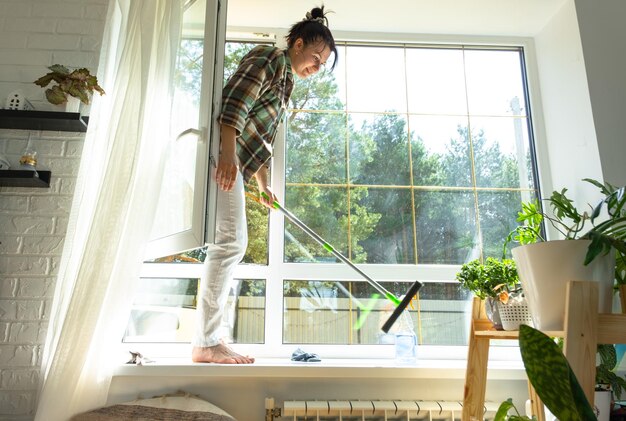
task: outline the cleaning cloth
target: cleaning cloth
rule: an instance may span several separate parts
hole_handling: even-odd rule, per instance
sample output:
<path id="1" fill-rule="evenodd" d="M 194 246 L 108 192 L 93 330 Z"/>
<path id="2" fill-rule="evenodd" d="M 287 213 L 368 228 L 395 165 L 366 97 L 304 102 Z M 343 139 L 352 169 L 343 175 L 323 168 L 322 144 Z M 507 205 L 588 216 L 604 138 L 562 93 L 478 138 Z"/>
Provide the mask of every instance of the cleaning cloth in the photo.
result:
<path id="1" fill-rule="evenodd" d="M 316 354 L 312 353 L 308 353 L 299 348 L 292 353 L 291 361 L 308 362 L 320 362 L 321 358 Z"/>

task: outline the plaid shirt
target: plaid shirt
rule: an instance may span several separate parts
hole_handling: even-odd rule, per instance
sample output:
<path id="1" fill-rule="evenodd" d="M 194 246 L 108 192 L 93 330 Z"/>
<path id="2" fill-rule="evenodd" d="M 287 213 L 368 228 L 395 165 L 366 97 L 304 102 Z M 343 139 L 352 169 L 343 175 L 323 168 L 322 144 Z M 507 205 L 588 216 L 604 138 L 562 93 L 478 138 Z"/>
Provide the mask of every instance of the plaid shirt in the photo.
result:
<path id="1" fill-rule="evenodd" d="M 260 45 L 251 50 L 241 61 L 238 68 L 228 81 L 223 90 L 222 99 L 222 107 L 218 122 L 235 128 L 237 132 L 237 153 L 244 179 L 247 183 L 262 165 L 267 165 L 272 155 L 274 138 L 292 92 L 294 82 L 291 67 L 291 62 L 286 50 L 266 45 Z"/>

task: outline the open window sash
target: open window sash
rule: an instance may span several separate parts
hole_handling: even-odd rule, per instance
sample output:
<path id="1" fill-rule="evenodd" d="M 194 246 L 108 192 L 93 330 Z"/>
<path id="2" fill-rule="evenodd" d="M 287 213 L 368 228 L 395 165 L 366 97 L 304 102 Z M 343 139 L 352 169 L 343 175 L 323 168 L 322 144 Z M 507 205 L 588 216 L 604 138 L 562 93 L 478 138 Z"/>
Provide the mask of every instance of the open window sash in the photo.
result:
<path id="1" fill-rule="evenodd" d="M 184 14 L 182 41 L 178 54 L 174 96 L 171 117 L 172 135 L 164 172 L 162 186 L 150 242 L 146 252 L 146 260 L 172 255 L 200 247 L 209 242 L 213 242 L 215 234 L 216 185 L 209 181 L 219 149 L 219 130 L 216 119 L 220 109 L 224 62 L 224 51 L 226 27 L 226 0 L 197 0 L 189 2 Z"/>

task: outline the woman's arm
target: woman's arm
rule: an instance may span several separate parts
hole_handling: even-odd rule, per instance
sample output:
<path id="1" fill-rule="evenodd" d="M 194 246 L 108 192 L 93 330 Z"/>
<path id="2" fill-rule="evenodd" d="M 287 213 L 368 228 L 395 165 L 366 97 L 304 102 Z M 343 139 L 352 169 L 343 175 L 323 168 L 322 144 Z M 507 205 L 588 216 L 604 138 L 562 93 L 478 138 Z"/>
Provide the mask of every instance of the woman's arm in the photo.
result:
<path id="1" fill-rule="evenodd" d="M 229 191 L 233 188 L 238 170 L 238 161 L 236 153 L 236 130 L 234 127 L 224 124 L 220 124 L 220 152 L 218 160 L 216 175 L 216 181 L 218 185 L 222 190 Z"/>

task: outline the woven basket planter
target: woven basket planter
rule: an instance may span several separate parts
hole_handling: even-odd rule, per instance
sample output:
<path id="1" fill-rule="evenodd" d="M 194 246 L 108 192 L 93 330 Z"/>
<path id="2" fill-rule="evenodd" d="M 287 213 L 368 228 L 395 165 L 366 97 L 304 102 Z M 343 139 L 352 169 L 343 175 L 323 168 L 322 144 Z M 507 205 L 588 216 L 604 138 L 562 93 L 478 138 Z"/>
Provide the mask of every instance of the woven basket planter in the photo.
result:
<path id="1" fill-rule="evenodd" d="M 522 299 L 523 300 L 510 300 L 506 305 L 499 301 L 498 302 L 498 308 L 503 329 L 509 331 L 518 330 L 520 325 L 523 324 L 533 326 L 533 324 L 526 300 Z"/>

